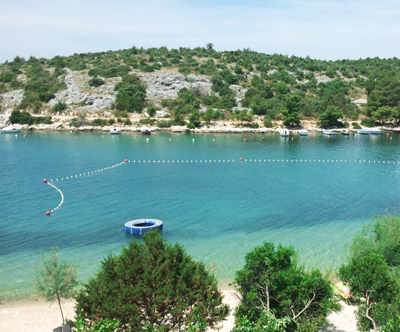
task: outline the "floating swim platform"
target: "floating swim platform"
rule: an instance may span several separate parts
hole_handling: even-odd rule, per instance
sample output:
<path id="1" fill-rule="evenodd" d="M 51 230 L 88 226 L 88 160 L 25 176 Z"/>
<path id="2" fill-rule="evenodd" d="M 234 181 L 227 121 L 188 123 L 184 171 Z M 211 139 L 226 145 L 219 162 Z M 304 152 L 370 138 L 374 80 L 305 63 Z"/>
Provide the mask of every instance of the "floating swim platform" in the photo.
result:
<path id="1" fill-rule="evenodd" d="M 145 233 L 150 230 L 154 230 L 156 229 L 160 231 L 164 230 L 163 229 L 163 222 L 159 220 L 155 219 L 137 219 L 135 220 L 129 221 L 125 223 L 125 232 L 129 234 L 140 235 L 144 234 Z"/>

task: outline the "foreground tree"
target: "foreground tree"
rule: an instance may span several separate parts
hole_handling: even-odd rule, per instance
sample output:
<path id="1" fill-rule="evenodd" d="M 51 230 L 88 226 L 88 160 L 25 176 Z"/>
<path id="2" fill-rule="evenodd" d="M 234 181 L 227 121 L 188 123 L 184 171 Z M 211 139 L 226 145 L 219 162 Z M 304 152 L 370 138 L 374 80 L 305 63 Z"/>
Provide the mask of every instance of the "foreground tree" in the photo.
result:
<path id="1" fill-rule="evenodd" d="M 296 264 L 294 259 L 295 253 L 294 248 L 278 246 L 276 251 L 272 243 L 265 242 L 262 246 L 257 247 L 245 256 L 245 264 L 242 270 L 237 271 L 235 281 L 236 286 L 241 298 L 241 302 L 236 311 L 236 318 L 239 323 L 247 319 L 252 325 L 263 327 L 259 330 L 255 329 L 253 331 L 272 331 L 272 323 L 286 331 L 314 331 L 325 322 L 325 318 L 331 310 L 340 309 L 333 299 L 333 293 L 328 281 L 324 279 L 318 270 L 307 272 Z"/>
<path id="2" fill-rule="evenodd" d="M 366 302 L 363 302 L 359 305 L 357 313 L 358 319 L 358 329 L 362 331 L 369 331 L 372 327 L 375 332 L 378 331 L 378 325 L 386 323 L 390 314 L 390 308 L 393 301 L 399 293 L 399 287 L 394 277 L 391 275 L 389 267 L 382 256 L 373 252 L 363 257 L 355 259 L 354 257 L 348 265 L 343 265 L 339 270 L 339 275 L 342 281 L 349 285 L 354 296 L 364 298 Z"/>
<path id="3" fill-rule="evenodd" d="M 188 329 L 194 321 L 191 313 L 195 310 L 200 313 L 207 326 L 212 326 L 226 317 L 229 311 L 229 307 L 222 304 L 222 296 L 217 287 L 217 282 L 213 274 L 209 273 L 203 263 L 194 261 L 179 244 L 172 245 L 162 238 L 161 232 L 147 232 L 143 237 L 143 241 L 131 241 L 128 247 L 124 247 L 120 256 L 111 255 L 101 263 L 101 267 L 95 278 L 90 279 L 76 298 L 77 304 L 75 310 L 77 316 L 81 315 L 89 326 L 93 326 L 96 322 L 107 319 L 119 321 L 118 331 L 166 331 Z"/>
<path id="4" fill-rule="evenodd" d="M 73 296 L 75 288 L 78 286 L 77 275 L 77 270 L 68 262 L 59 260 L 57 253 L 59 247 L 52 247 L 52 257 L 45 261 L 44 254 L 42 254 L 41 257 L 43 264 L 43 268 L 36 268 L 36 285 L 38 290 L 41 294 L 45 295 L 47 300 L 52 301 L 57 300 L 60 308 L 63 324 L 65 322 L 61 304 L 61 298 L 69 298 Z"/>
<path id="5" fill-rule="evenodd" d="M 387 263 L 396 273 L 398 278 L 400 278 L 400 217 L 399 213 L 395 211 L 393 214 L 387 212 L 387 214 L 381 216 L 375 215 L 372 222 L 364 226 L 360 232 L 354 237 L 351 245 L 349 246 L 351 258 L 357 260 L 371 253 L 381 254 Z"/>
<path id="6" fill-rule="evenodd" d="M 281 112 L 284 117 L 284 124 L 287 125 L 291 125 L 293 126 L 294 124 L 299 125 L 300 123 L 300 119 L 298 118 L 298 114 L 300 107 L 300 103 L 302 99 L 301 96 L 297 95 L 290 95 L 286 100 L 285 107 L 281 107 Z"/>

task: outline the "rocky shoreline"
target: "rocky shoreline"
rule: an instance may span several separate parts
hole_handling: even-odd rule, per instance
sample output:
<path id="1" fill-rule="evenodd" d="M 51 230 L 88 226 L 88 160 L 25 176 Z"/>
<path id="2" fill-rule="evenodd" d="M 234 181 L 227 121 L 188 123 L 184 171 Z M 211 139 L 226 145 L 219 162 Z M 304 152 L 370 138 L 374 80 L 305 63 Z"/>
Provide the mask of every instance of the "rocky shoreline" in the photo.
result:
<path id="1" fill-rule="evenodd" d="M 190 129 L 185 126 L 172 126 L 168 128 L 160 128 L 156 126 L 147 126 L 153 132 L 165 132 L 188 133 L 196 134 L 213 133 L 226 133 L 230 134 L 253 133 L 257 133 L 261 134 L 268 133 L 278 133 L 280 128 L 238 128 L 233 126 L 219 125 L 211 126 L 213 125 L 200 128 Z M 52 124 L 26 125 L 16 125 L 22 128 L 23 131 L 55 131 L 78 132 L 108 132 L 115 126 L 91 126 L 71 127 L 67 127 L 60 123 L 56 123 Z M 123 126 L 118 128 L 120 128 L 122 133 L 130 133 L 141 132 L 141 126 Z M 310 128 L 306 128 L 309 133 L 321 133 L 322 129 L 314 127 Z M 291 134 L 298 134 L 298 131 L 304 128 L 298 128 L 294 129 L 288 129 Z M 341 129 L 332 129 L 339 134 Z M 357 130 L 349 129 L 350 132 L 355 132 Z"/>

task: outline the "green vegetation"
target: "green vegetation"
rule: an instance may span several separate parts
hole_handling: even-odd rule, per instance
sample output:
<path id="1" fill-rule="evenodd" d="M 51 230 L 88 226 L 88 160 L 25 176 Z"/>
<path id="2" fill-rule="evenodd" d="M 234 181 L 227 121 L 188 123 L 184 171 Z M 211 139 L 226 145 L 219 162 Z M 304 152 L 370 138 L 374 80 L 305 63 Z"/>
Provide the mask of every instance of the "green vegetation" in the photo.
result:
<path id="1" fill-rule="evenodd" d="M 358 303 L 357 320 L 357 326 L 360 331 L 368 331 L 372 328 L 376 332 L 381 325 L 380 331 L 392 332 L 400 330 L 400 287 L 399 283 L 400 271 L 400 216 L 396 211 L 392 214 L 388 213 L 382 216 L 374 216 L 372 222 L 364 226 L 360 232 L 354 237 L 349 249 L 350 257 L 348 264 L 342 266 L 339 270 L 339 277 L 350 286 L 351 292 L 355 295 L 356 299 L 361 298 L 366 299 Z"/>
<path id="2" fill-rule="evenodd" d="M 300 120 L 309 117 L 319 119 L 321 126 L 337 126 L 338 113 L 343 122 L 361 119 L 365 125 L 394 123 L 400 125 L 400 59 L 394 58 L 390 59 L 366 58 L 368 59 L 327 61 L 276 54 L 263 54 L 248 49 L 218 52 L 208 45 L 204 47 L 169 49 L 165 47 L 147 49 L 135 47 L 123 50 L 77 54 L 67 57 L 57 56 L 51 59 L 37 59 L 31 56 L 28 61 L 17 56 L 13 61 L 0 64 L 0 93 L 18 89 L 24 89 L 24 97 L 18 108 L 38 113 L 46 103 L 55 98 L 57 92 L 67 87 L 63 82 L 66 67 L 76 71 L 88 70 L 90 76 L 89 85 L 95 87 L 104 84 L 104 80 L 100 78 L 122 77 L 122 81 L 114 88 L 118 91 L 117 99 L 112 108 L 119 111 L 140 112 L 145 108 L 146 93 L 145 88 L 137 76 L 131 75 L 132 71 L 150 72 L 164 68 L 176 67 L 183 74 L 207 75 L 212 83 L 210 96 L 200 89 L 182 89 L 177 99 L 165 99 L 161 101 L 162 106 L 168 108 L 171 112 L 174 124 L 186 125 L 185 119 L 200 109 L 200 105 L 214 110 L 231 114 L 234 107 L 241 106 L 252 111 L 253 115 L 265 116 L 273 120 L 283 120 L 286 125 L 300 125 Z M 367 96 L 367 105 L 357 105 L 351 101 Z M 236 91 L 246 89 L 244 96 L 239 102 Z M 147 105 L 150 117 L 154 116 L 155 105 Z M 200 125 L 189 120 L 189 127 Z M 193 78 L 188 77 L 187 82 L 194 82 Z M 59 107 L 55 112 L 64 111 Z"/>
<path id="3" fill-rule="evenodd" d="M 120 256 L 110 255 L 101 263 L 101 267 L 95 278 L 91 278 L 76 297 L 77 304 L 75 308 L 77 316 L 81 315 L 89 327 L 106 319 L 118 321 L 118 331 L 166 331 L 187 329 L 194 323 L 192 311 L 195 307 L 207 326 L 212 326 L 226 317 L 229 310 L 228 306 L 222 304 L 222 296 L 217 287 L 217 282 L 213 274 L 208 271 L 203 263 L 194 261 L 179 244 L 172 245 L 165 240 L 158 231 L 149 231 L 143 237 L 143 241 L 131 241 L 128 247 L 124 247 Z"/>
<path id="4" fill-rule="evenodd" d="M 236 318 L 241 326 L 247 322 L 253 325 L 254 329 L 249 331 L 263 331 L 261 327 L 267 325 L 272 332 L 271 326 L 282 326 L 280 330 L 288 332 L 293 331 L 315 331 L 325 322 L 325 318 L 331 310 L 338 310 L 339 306 L 335 303 L 329 281 L 322 276 L 319 270 L 305 271 L 303 267 L 296 265 L 295 252 L 292 247 L 284 247 L 280 245 L 275 251 L 274 244 L 265 242 L 262 246 L 258 246 L 251 252 L 246 255 L 244 267 L 236 273 L 235 283 L 241 299 L 240 305 L 236 308 Z"/>
<path id="5" fill-rule="evenodd" d="M 339 275 L 342 281 L 348 284 L 351 288 L 352 293 L 357 297 L 363 297 L 366 301 L 359 304 L 357 313 L 358 319 L 358 328 L 362 331 L 368 331 L 372 328 L 377 332 L 380 324 L 385 323 L 393 301 L 398 296 L 400 291 L 399 286 L 395 278 L 391 275 L 389 267 L 382 255 L 371 253 L 359 258 L 353 258 L 348 265 L 342 266 L 339 271 Z"/>
<path id="6" fill-rule="evenodd" d="M 78 286 L 77 275 L 77 271 L 69 262 L 60 260 L 57 255 L 58 249 L 57 247 L 52 247 L 52 257 L 45 261 L 44 254 L 40 255 L 44 266 L 41 269 L 36 267 L 36 285 L 39 292 L 45 296 L 47 300 L 52 301 L 57 300 L 59 305 L 62 317 L 62 324 L 65 322 L 61 304 L 61 298 L 68 298 L 74 295 L 74 289 Z"/>
<path id="7" fill-rule="evenodd" d="M 100 78 L 97 77 L 93 77 L 95 78 L 89 80 L 88 82 L 89 86 L 93 87 L 97 87 L 105 84 L 105 81 Z"/>
<path id="8" fill-rule="evenodd" d="M 51 116 L 39 117 L 33 116 L 26 111 L 13 110 L 11 114 L 9 121 L 14 124 L 18 123 L 19 124 L 29 124 L 27 125 L 39 124 L 43 123 L 44 124 L 51 124 L 52 120 Z"/>
<path id="9" fill-rule="evenodd" d="M 375 215 L 372 222 L 364 226 L 360 232 L 354 237 L 349 249 L 351 258 L 356 260 L 373 253 L 381 255 L 386 261 L 390 268 L 394 270 L 398 278 L 400 278 L 400 217 L 399 213 L 395 211 L 392 215 L 389 211 L 386 215 L 380 216 Z"/>
<path id="10" fill-rule="evenodd" d="M 146 90 L 145 86 L 141 83 L 140 79 L 135 75 L 127 75 L 122 77 L 122 81 L 115 86 L 115 91 L 119 91 L 116 96 L 116 101 L 115 106 L 117 111 L 138 112 L 142 112 L 144 102 L 146 98 Z"/>

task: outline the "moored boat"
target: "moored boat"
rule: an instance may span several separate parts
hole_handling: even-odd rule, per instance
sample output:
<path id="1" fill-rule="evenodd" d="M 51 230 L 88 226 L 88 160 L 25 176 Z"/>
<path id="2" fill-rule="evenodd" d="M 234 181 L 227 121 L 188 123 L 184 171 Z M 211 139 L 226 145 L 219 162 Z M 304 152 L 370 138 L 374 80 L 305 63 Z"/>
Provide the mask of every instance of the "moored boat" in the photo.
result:
<path id="1" fill-rule="evenodd" d="M 359 134 L 368 135 L 370 134 L 370 130 L 368 129 L 358 129 L 357 132 Z"/>
<path id="2" fill-rule="evenodd" d="M 307 136 L 308 135 L 308 131 L 305 129 L 301 129 L 303 130 L 299 130 L 298 132 L 300 136 Z"/>
<path id="3" fill-rule="evenodd" d="M 349 135 L 349 131 L 346 129 L 342 130 L 340 132 L 341 135 Z"/>
<path id="4" fill-rule="evenodd" d="M 377 128 L 371 128 L 369 129 L 370 133 L 371 134 L 381 134 L 381 130 Z"/>
<path id="5" fill-rule="evenodd" d="M 142 135 L 151 135 L 151 129 L 149 127 L 143 126 L 141 129 Z"/>
<path id="6" fill-rule="evenodd" d="M 328 135 L 336 135 L 336 131 L 326 129 L 322 129 L 322 133 Z"/>
<path id="7" fill-rule="evenodd" d="M 1 132 L 4 133 L 16 133 L 21 131 L 22 129 L 23 128 L 18 128 L 12 125 L 5 127 L 1 129 Z"/>
<path id="8" fill-rule="evenodd" d="M 121 129 L 118 127 L 114 127 L 110 129 L 110 134 L 120 134 Z"/>
<path id="9" fill-rule="evenodd" d="M 285 129 L 279 129 L 278 131 L 280 136 L 283 137 L 288 137 L 289 135 L 289 130 Z"/>

